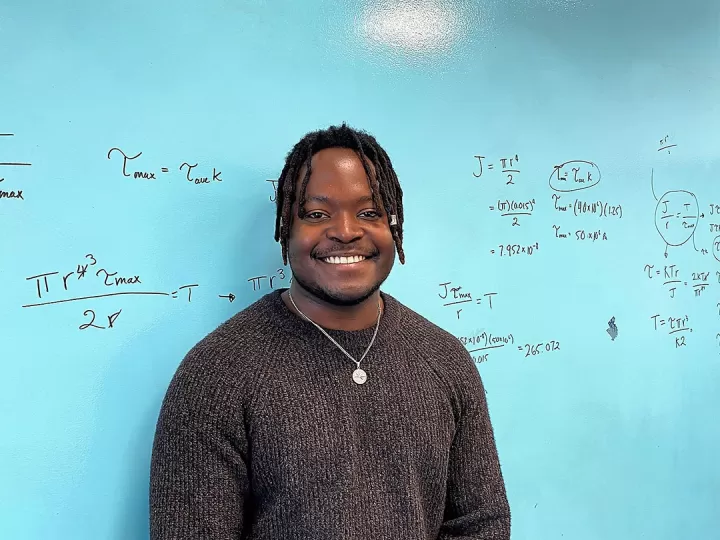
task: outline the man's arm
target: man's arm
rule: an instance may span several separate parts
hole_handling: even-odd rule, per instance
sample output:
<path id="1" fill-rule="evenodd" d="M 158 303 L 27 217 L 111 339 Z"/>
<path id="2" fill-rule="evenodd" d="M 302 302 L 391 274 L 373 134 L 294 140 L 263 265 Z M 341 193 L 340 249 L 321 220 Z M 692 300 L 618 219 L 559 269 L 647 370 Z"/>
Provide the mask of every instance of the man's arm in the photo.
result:
<path id="1" fill-rule="evenodd" d="M 247 467 L 247 444 L 239 397 L 224 384 L 227 379 L 210 356 L 191 351 L 177 371 L 164 398 L 158 421 L 153 445 L 150 480 L 150 540 L 177 540 L 182 539 L 209 540 L 239 540 L 247 521 L 247 503 L 249 487 Z"/>
<path id="2" fill-rule="evenodd" d="M 449 459 L 448 482 L 444 521 L 437 540 L 510 540 L 510 511 L 482 381 L 472 360 L 468 358 L 470 370 L 461 370 L 466 377 L 461 393 L 462 409 Z"/>

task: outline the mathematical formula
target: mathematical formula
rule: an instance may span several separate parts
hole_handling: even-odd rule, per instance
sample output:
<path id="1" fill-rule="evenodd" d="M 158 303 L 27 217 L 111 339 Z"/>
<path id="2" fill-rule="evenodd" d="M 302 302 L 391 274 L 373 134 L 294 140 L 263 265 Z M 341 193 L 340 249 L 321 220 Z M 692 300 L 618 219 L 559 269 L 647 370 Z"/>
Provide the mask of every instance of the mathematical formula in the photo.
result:
<path id="1" fill-rule="evenodd" d="M 575 197 L 568 193 L 594 188 L 600 183 L 602 175 L 597 164 L 588 160 L 571 160 L 553 166 L 546 185 L 554 192 L 549 195 L 549 205 L 544 204 L 545 199 L 512 197 L 495 199 L 488 207 L 489 211 L 507 220 L 511 228 L 520 227 L 526 218 L 530 220 L 540 207 L 550 209 L 560 215 L 580 219 L 584 217 L 594 217 L 604 219 L 623 219 L 623 205 L 609 200 Z M 581 241 L 587 244 L 606 243 L 610 237 L 604 229 L 585 225 L 568 227 L 563 223 L 552 224 L 552 237 L 556 239 Z M 473 178 L 480 178 L 484 175 L 499 168 L 502 174 L 508 175 L 507 187 L 514 184 L 513 179 L 520 173 L 518 153 L 511 157 L 502 157 L 492 160 L 483 155 L 475 155 L 477 170 L 473 172 Z M 502 243 L 489 249 L 489 254 L 502 257 L 529 256 L 539 251 L 540 241 L 526 243 Z M 720 257 L 720 234 L 718 240 L 718 252 Z"/>
<path id="2" fill-rule="evenodd" d="M 125 177 L 143 180 L 157 180 L 157 174 L 163 175 L 170 173 L 170 168 L 166 167 L 161 167 L 158 173 L 158 169 L 139 169 L 134 161 L 142 155 L 142 151 L 130 157 L 120 148 L 111 148 L 107 154 L 108 161 L 115 156 L 122 161 L 121 173 Z M 216 182 L 222 182 L 221 171 L 213 167 L 211 172 L 199 173 L 193 171 L 198 167 L 198 163 L 191 164 L 188 162 L 183 162 L 177 168 L 184 176 L 185 180 L 195 185 L 208 184 Z"/>
<path id="3" fill-rule="evenodd" d="M 531 185 L 534 180 L 517 152 L 493 156 L 479 153 L 473 156 L 473 180 L 485 182 L 501 180 L 500 190 L 510 190 L 493 198 L 486 208 L 511 230 L 534 220 L 540 210 L 552 213 L 554 224 L 543 232 L 543 241 L 497 242 L 486 251 L 492 256 L 516 260 L 541 257 L 549 251 L 540 247 L 548 236 L 558 242 L 569 240 L 587 245 L 609 244 L 616 236 L 609 222 L 625 218 L 623 205 L 618 201 L 591 195 L 603 184 L 600 167 L 594 161 L 577 159 L 551 164 L 538 180 L 537 188 L 546 191 L 526 198 L 517 191 Z M 201 298 L 216 298 L 232 304 L 239 295 L 255 295 L 290 285 L 292 278 L 288 268 L 249 275 L 242 286 L 207 294 L 213 288 L 196 283 L 184 283 L 168 288 L 148 287 L 142 272 L 104 265 L 91 253 L 71 268 L 34 274 L 24 279 L 32 288 L 33 299 L 24 304 L 22 308 L 34 308 L 69 302 L 87 302 L 109 297 L 122 297 L 125 304 L 134 296 L 147 296 L 191 303 L 199 293 Z M 700 255 L 711 254 L 720 263 L 720 204 L 713 202 L 702 205 L 694 193 L 676 185 L 657 193 L 654 168 L 650 173 L 651 192 L 654 199 L 653 221 L 667 259 L 670 248 L 692 247 Z M 115 163 L 120 176 L 135 181 L 156 181 L 164 176 L 195 185 L 223 183 L 222 173 L 219 168 L 186 161 L 163 167 L 153 165 L 142 152 L 129 152 L 114 146 L 106 154 L 106 160 Z M 642 274 L 671 299 L 707 297 L 720 283 L 720 272 L 703 263 L 691 268 L 686 265 L 647 263 Z M 483 309 L 492 310 L 499 292 L 466 288 L 463 284 L 446 281 L 439 283 L 438 306 L 453 313 L 456 321 Z M 513 346 L 527 357 L 560 351 L 560 340 L 517 343 L 513 334 L 499 335 L 481 332 L 460 338 L 479 362 L 485 361 L 490 350 Z M 112 305 L 110 309 L 84 305 L 77 315 L 80 330 L 114 328 L 128 316 L 125 305 Z M 647 313 L 655 331 L 672 336 L 676 348 L 686 347 L 688 335 L 693 332 L 689 314 Z M 8 160 L 0 163 L 0 200 L 24 200 L 23 190 L 16 184 L 21 180 L 16 171 L 32 166 L 29 162 Z M 658 139 L 657 151 L 672 159 L 678 146 L 668 135 Z M 271 203 L 277 202 L 278 179 L 266 179 L 272 190 L 268 198 Z M 620 335 L 613 316 L 606 331 L 613 342 Z M 699 230 L 711 235 L 705 240 L 705 247 L 697 247 Z M 0 146 L 4 137 L 14 137 L 13 133 L 0 133 Z"/>
<path id="4" fill-rule="evenodd" d="M 559 340 L 550 340 L 538 342 L 516 344 L 514 335 L 512 333 L 506 334 L 495 334 L 484 331 L 480 332 L 457 336 L 460 342 L 467 348 L 475 363 L 479 364 L 487 361 L 491 352 L 499 349 L 508 348 L 516 350 L 521 352 L 525 358 L 530 357 L 536 357 L 540 355 L 546 355 L 561 350 L 561 345 Z"/>
<path id="5" fill-rule="evenodd" d="M 439 298 L 443 300 L 442 305 L 445 308 L 451 307 L 455 312 L 458 320 L 464 307 L 472 305 L 487 305 L 489 310 L 493 308 L 493 297 L 497 295 L 497 292 L 488 292 L 480 295 L 474 296 L 472 292 L 464 290 L 462 286 L 450 286 L 453 282 L 446 282 L 438 284 L 441 290 L 438 294 Z"/>
<path id="6" fill-rule="evenodd" d="M 648 279 L 653 279 L 659 282 L 662 281 L 662 285 L 667 292 L 670 298 L 675 298 L 678 288 L 686 288 L 694 293 L 694 297 L 699 297 L 709 288 L 711 281 L 711 272 L 705 270 L 690 272 L 689 279 L 681 272 L 681 268 L 677 265 L 663 265 L 657 269 L 655 265 L 645 264 L 643 271 Z M 713 278 L 717 278 L 717 283 L 720 284 L 720 271 L 715 271 L 712 275 Z"/>
<path id="7" fill-rule="evenodd" d="M 511 226 L 519 226 L 520 224 L 518 216 L 522 216 L 524 215 L 531 216 L 534 210 L 536 202 L 534 198 L 526 201 L 510 200 L 503 201 L 498 199 L 497 204 L 489 206 L 490 211 L 495 211 L 499 213 L 501 217 L 511 216 L 512 218 Z"/>
<path id="8" fill-rule="evenodd" d="M 607 233 L 600 229 L 592 230 L 579 229 L 572 232 L 561 231 L 561 227 L 558 225 L 553 225 L 554 237 L 560 239 L 570 239 L 593 242 L 598 241 L 604 241 L 608 240 Z"/>
<path id="9" fill-rule="evenodd" d="M 491 170 L 495 169 L 496 165 L 500 164 L 501 173 L 506 179 L 506 185 L 514 184 L 514 180 L 521 172 L 519 168 L 518 169 L 519 158 L 517 154 L 512 157 L 502 157 L 497 160 L 497 162 L 491 162 L 483 164 L 483 160 L 486 159 L 485 156 L 477 155 L 473 156 L 478 160 L 479 173 L 472 172 L 476 179 L 483 176 L 484 169 Z"/>
<path id="10" fill-rule="evenodd" d="M 692 333 L 693 331 L 689 324 L 689 316 L 687 315 L 672 317 L 674 316 L 662 317 L 659 314 L 655 314 L 650 317 L 655 331 L 665 331 L 667 335 L 675 337 L 675 348 L 678 348 L 687 346 L 686 337 L 685 335 L 678 335 L 676 334 L 687 332 Z"/>
<path id="11" fill-rule="evenodd" d="M 496 247 L 499 249 L 491 249 L 489 254 L 497 255 L 501 257 L 510 257 L 518 255 L 531 255 L 539 249 L 539 242 L 534 242 L 536 243 L 528 245 L 514 244 L 507 244 L 503 245 L 501 244 Z"/>
<path id="12" fill-rule="evenodd" d="M 603 218 L 614 218 L 621 219 L 623 215 L 622 205 L 618 204 L 612 204 L 607 201 L 598 200 L 592 201 L 588 201 L 577 199 L 565 201 L 561 204 L 560 201 L 562 197 L 553 193 L 552 198 L 554 205 L 554 210 L 560 212 L 567 212 L 571 213 L 576 217 L 587 215 L 593 215 Z"/>
<path id="13" fill-rule="evenodd" d="M 149 290 L 144 285 L 142 275 L 133 273 L 120 274 L 117 270 L 99 264 L 98 259 L 90 252 L 70 270 L 45 272 L 26 277 L 25 281 L 31 284 L 35 300 L 20 306 L 24 308 L 35 308 L 72 302 L 87 302 L 109 297 L 148 296 L 183 300 L 188 303 L 192 302 L 195 290 L 200 287 L 199 283 L 184 284 L 171 290 Z M 291 283 L 293 278 L 287 276 L 285 269 L 280 268 L 273 274 L 256 275 L 247 279 L 247 291 L 267 291 Z M 85 309 L 82 315 L 90 320 L 78 326 L 80 330 L 113 328 L 117 319 L 121 313 L 122 308 L 107 314 L 107 323 L 103 325 L 96 321 L 96 309 Z M 81 284 L 93 289 L 92 294 L 80 293 L 72 294 Z M 229 293 L 215 295 L 232 303 L 236 298 L 235 293 Z"/>

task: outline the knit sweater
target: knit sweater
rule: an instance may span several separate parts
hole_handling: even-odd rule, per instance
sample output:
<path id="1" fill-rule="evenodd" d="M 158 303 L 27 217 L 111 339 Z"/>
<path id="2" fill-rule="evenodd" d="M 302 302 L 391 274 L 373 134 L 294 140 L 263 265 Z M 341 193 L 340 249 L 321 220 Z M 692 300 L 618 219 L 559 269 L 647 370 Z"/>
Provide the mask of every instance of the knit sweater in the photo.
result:
<path id="1" fill-rule="evenodd" d="M 238 313 L 198 342 L 181 362 L 164 397 L 153 443 L 150 485 L 150 540 L 331 540 L 417 540 L 482 539 L 505 540 L 510 539 L 510 510 L 481 378 L 468 352 L 456 338 L 383 292 L 384 309 L 375 343 L 360 366 L 367 374 L 367 381 L 359 386 L 351 377 L 357 366 L 311 323 L 290 312 L 276 289 Z M 365 350 L 376 328 L 354 331 L 326 330 L 357 360 Z"/>

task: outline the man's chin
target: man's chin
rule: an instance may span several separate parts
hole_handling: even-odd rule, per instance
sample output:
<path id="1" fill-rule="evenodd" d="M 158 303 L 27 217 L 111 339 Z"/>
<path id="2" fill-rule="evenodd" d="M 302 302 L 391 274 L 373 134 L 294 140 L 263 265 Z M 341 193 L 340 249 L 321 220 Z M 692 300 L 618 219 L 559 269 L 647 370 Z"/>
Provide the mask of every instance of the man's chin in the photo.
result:
<path id="1" fill-rule="evenodd" d="M 376 287 L 368 288 L 367 287 L 361 290 L 355 289 L 325 289 L 322 291 L 322 295 L 315 294 L 328 303 L 339 306 L 351 306 L 358 305 L 365 301 L 377 291 L 379 286 Z"/>
<path id="2" fill-rule="evenodd" d="M 306 283 L 295 276 L 293 278 L 301 287 L 314 296 L 323 301 L 332 305 L 345 307 L 354 306 L 360 304 L 369 298 L 380 288 L 381 282 L 371 286 L 353 287 L 329 287 Z"/>

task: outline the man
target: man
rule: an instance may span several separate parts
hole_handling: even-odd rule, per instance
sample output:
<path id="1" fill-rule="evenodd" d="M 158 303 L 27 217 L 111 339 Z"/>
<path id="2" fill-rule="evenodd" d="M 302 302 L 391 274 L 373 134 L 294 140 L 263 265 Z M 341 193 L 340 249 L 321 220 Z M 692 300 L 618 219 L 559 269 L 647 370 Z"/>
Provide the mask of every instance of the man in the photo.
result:
<path id="1" fill-rule="evenodd" d="M 307 134 L 289 153 L 278 183 L 275 239 L 281 243 L 284 264 L 290 263 L 293 278 L 290 288 L 271 292 L 234 316 L 198 343 L 181 362 L 163 401 L 153 447 L 150 490 L 150 539 L 347 540 L 510 539 L 510 512 L 481 379 L 472 359 L 458 340 L 379 289 L 393 267 L 395 256 L 404 264 L 402 192 L 389 157 L 372 136 L 343 125 Z"/>

